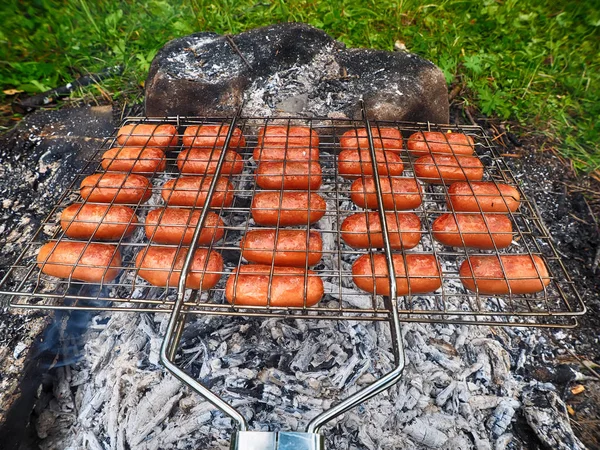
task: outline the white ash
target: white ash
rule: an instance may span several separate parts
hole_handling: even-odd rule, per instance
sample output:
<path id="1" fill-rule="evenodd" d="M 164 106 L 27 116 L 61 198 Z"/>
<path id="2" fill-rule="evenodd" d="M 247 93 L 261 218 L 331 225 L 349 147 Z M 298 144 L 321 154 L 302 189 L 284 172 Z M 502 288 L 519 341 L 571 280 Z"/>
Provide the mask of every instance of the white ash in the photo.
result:
<path id="1" fill-rule="evenodd" d="M 219 58 L 219 64 L 210 60 L 210 54 L 214 54 L 214 50 L 215 41 L 220 41 L 224 52 L 233 52 L 225 40 L 218 36 L 204 36 L 206 37 L 192 36 L 188 37 L 188 46 L 184 49 L 186 53 L 172 53 L 174 54 L 166 59 L 170 64 L 171 71 L 168 75 L 172 78 L 177 79 L 187 79 L 193 81 L 197 81 L 200 77 L 204 83 L 218 83 L 229 78 L 232 74 L 240 72 L 244 64 L 242 58 Z M 205 47 L 210 44 L 212 46 L 210 51 L 206 51 Z M 253 55 L 248 55 L 249 60 L 253 59 Z"/>
<path id="2" fill-rule="evenodd" d="M 347 90 L 341 90 L 333 95 L 330 91 L 325 98 L 310 94 L 316 86 L 329 80 L 339 80 L 341 69 L 332 50 L 335 46 L 329 45 L 316 55 L 309 64 L 301 65 L 295 65 L 284 71 L 278 72 L 265 79 L 259 76 L 246 91 L 243 113 L 249 116 L 268 117 L 272 115 L 274 110 L 280 110 L 292 112 L 310 111 L 315 117 L 332 117 L 331 112 L 336 110 L 334 104 L 345 104 L 355 97 L 355 93 Z"/>
<path id="3" fill-rule="evenodd" d="M 370 322 L 275 319 L 263 320 L 210 316 L 190 319 L 185 331 L 177 363 L 240 410 L 255 430 L 302 430 L 313 416 L 392 369 L 393 359 L 387 324 Z M 166 314 L 103 313 L 95 317 L 84 337 L 83 358 L 59 371 L 54 395 L 43 400 L 49 405 L 37 420 L 42 449 L 79 449 L 86 445 L 106 449 L 212 448 L 227 449 L 233 423 L 200 397 L 183 386 L 159 365 L 158 353 L 168 318 Z M 324 432 L 330 449 L 393 449 L 399 447 L 413 449 L 440 448 L 511 449 L 511 422 L 521 405 L 521 395 L 527 384 L 511 372 L 511 357 L 500 341 L 510 344 L 512 339 L 534 338 L 535 331 L 521 331 L 450 325 L 409 324 L 403 326 L 407 363 L 403 378 L 397 385 L 334 421 Z M 546 435 L 572 438 L 556 409 L 528 409 L 525 413 L 534 420 L 542 420 Z"/>

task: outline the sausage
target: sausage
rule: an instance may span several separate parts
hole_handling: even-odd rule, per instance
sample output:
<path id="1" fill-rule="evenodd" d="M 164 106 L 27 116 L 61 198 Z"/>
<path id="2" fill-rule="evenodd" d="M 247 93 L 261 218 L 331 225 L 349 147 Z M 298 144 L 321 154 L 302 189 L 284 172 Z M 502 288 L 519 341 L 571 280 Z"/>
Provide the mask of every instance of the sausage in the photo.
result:
<path id="1" fill-rule="evenodd" d="M 382 193 L 383 207 L 386 210 L 405 210 L 417 208 L 422 202 L 422 188 L 420 184 L 416 179 L 412 178 L 390 177 L 385 176 L 379 178 Z M 376 192 L 375 181 L 373 177 L 358 178 L 352 183 L 350 197 L 357 206 L 368 209 L 377 209 L 378 205 Z"/>
<path id="2" fill-rule="evenodd" d="M 146 201 L 152 196 L 152 187 L 149 181 L 146 177 L 135 174 L 105 173 L 91 175 L 82 180 L 80 187 L 80 195 L 89 202 L 131 204 L 135 204 Z"/>
<path id="3" fill-rule="evenodd" d="M 271 271 L 271 265 L 250 264 L 242 266 L 234 271 L 228 279 L 225 290 L 226 299 L 231 304 L 239 306 L 306 307 L 314 306 L 320 301 L 324 293 L 323 281 L 313 270 L 306 271 L 302 268 L 288 267 L 274 267 Z"/>
<path id="4" fill-rule="evenodd" d="M 177 158 L 177 165 L 181 173 L 204 174 L 216 174 L 218 158 L 219 159 L 223 150 L 217 150 L 202 148 L 193 148 L 188 150 L 184 150 L 180 152 Z M 233 150 L 227 150 L 222 165 L 221 176 L 227 176 L 233 174 L 238 174 L 242 172 L 244 167 L 244 161 L 242 156 Z"/>
<path id="5" fill-rule="evenodd" d="M 161 194 L 167 205 L 174 206 L 204 206 L 207 199 L 208 190 L 213 179 L 211 176 L 187 176 L 179 178 L 168 180 L 163 186 Z M 226 178 L 220 177 L 217 182 L 209 206 L 214 208 L 227 207 L 232 205 L 234 197 L 234 187 Z"/>
<path id="6" fill-rule="evenodd" d="M 242 257 L 251 262 L 255 263 L 282 266 L 304 267 L 318 264 L 322 256 L 322 240 L 320 234 L 315 231 L 278 229 L 280 230 L 266 229 L 268 230 L 252 230 L 247 232 L 240 244 Z"/>
<path id="7" fill-rule="evenodd" d="M 189 248 L 179 248 L 150 246 L 140 250 L 136 258 L 136 266 L 138 275 L 153 285 L 163 287 L 177 288 L 185 258 Z M 213 288 L 221 278 L 223 270 L 223 258 L 219 253 L 203 248 L 198 248 L 194 254 L 189 272 L 186 281 L 186 288 L 207 290 Z"/>
<path id="8" fill-rule="evenodd" d="M 469 290 L 483 294 L 497 295 L 504 294 L 532 294 L 542 290 L 551 282 L 548 271 L 543 259 L 536 255 L 510 255 L 471 256 L 462 263 L 459 272 L 462 283 Z"/>
<path id="9" fill-rule="evenodd" d="M 146 218 L 145 225 L 145 233 L 147 238 L 153 242 L 163 244 L 188 245 L 192 242 L 193 235 L 201 214 L 201 210 L 194 210 L 183 208 L 173 208 L 169 207 L 162 209 L 155 209 L 149 212 Z M 198 240 L 198 245 L 207 245 L 220 240 L 224 234 L 224 223 L 220 216 L 212 212 L 208 212 Z"/>
<path id="10" fill-rule="evenodd" d="M 373 167 L 371 161 L 370 151 L 366 150 L 342 150 L 338 156 L 338 174 L 344 178 L 353 179 L 363 176 L 369 176 L 373 175 Z M 403 162 L 398 154 L 395 153 L 378 150 L 375 153 L 379 175 L 401 175 L 404 168 Z"/>
<path id="11" fill-rule="evenodd" d="M 382 128 L 373 127 L 371 130 L 372 132 L 374 148 L 399 153 L 403 147 L 402 136 L 399 130 L 395 128 L 381 127 Z M 354 129 L 345 132 L 340 138 L 340 149 L 347 150 L 369 149 L 369 145 L 366 128 Z"/>
<path id="12" fill-rule="evenodd" d="M 474 212 L 515 212 L 519 208 L 520 202 L 520 192 L 515 188 L 506 184 L 490 182 L 458 182 L 452 184 L 448 189 L 448 197 L 447 202 L 448 208 L 455 211 Z"/>
<path id="13" fill-rule="evenodd" d="M 185 130 L 182 139 L 184 147 L 189 147 L 215 149 L 223 149 L 230 126 L 226 124 L 221 124 L 217 125 L 188 126 Z M 229 144 L 228 149 L 239 149 L 245 146 L 246 142 L 241 130 L 235 126 Z"/>
<path id="14" fill-rule="evenodd" d="M 154 173 L 165 170 L 166 164 L 166 157 L 164 151 L 158 148 L 128 147 L 116 147 L 105 152 L 102 157 L 102 166 L 105 171 L 139 173 Z"/>
<path id="15" fill-rule="evenodd" d="M 99 283 L 109 282 L 115 279 L 120 273 L 122 264 L 120 254 L 116 245 L 96 243 L 89 243 L 61 241 L 63 242 L 49 242 L 40 248 L 37 258 L 37 264 L 42 272 L 48 275 L 60 278 L 69 278 L 86 282 Z"/>
<path id="16" fill-rule="evenodd" d="M 356 213 L 346 218 L 342 223 L 341 228 L 341 237 L 345 243 L 354 248 L 383 248 L 384 244 L 379 212 L 367 212 L 365 213 Z M 393 249 L 409 249 L 415 247 L 419 242 L 421 238 L 421 222 L 415 213 L 386 213 L 386 218 L 388 229 L 390 244 Z"/>
<path id="17" fill-rule="evenodd" d="M 117 142 L 121 145 L 140 147 L 156 147 L 164 149 L 176 146 L 178 142 L 177 130 L 173 125 L 167 124 L 155 125 L 157 124 L 131 124 L 123 126 L 119 129 L 117 137 Z"/>
<path id="18" fill-rule="evenodd" d="M 260 129 L 258 135 L 258 147 L 265 148 L 286 148 L 299 147 L 318 148 L 319 144 L 319 138 L 317 132 L 309 127 L 303 126 L 269 125 Z"/>
<path id="19" fill-rule="evenodd" d="M 414 164 L 414 171 L 416 176 L 430 183 L 437 183 L 469 180 L 478 181 L 482 179 L 484 171 L 483 166 L 479 158 L 470 156 L 459 156 L 441 155 L 429 155 L 418 158 Z"/>
<path id="20" fill-rule="evenodd" d="M 257 146 L 253 152 L 253 157 L 256 162 L 265 161 L 280 161 L 284 160 L 291 161 L 319 161 L 320 154 L 318 147 L 291 147 L 287 148 L 281 147 L 263 147 Z"/>
<path id="21" fill-rule="evenodd" d="M 322 183 L 322 171 L 319 162 L 291 162 L 283 161 L 281 162 L 260 162 L 256 170 L 256 184 L 263 189 L 278 189 L 301 190 L 318 190 Z"/>
<path id="22" fill-rule="evenodd" d="M 312 192 L 284 192 L 278 191 L 274 192 L 262 191 L 255 194 L 251 206 L 251 214 L 256 224 L 266 226 L 285 226 L 306 225 L 314 223 L 321 219 L 324 215 L 326 211 L 326 202 L 319 194 Z"/>
<path id="23" fill-rule="evenodd" d="M 469 247 L 492 250 L 496 248 L 505 248 L 511 245 L 513 237 L 513 230 L 511 221 L 507 216 L 495 214 L 455 214 L 448 213 L 440 216 L 433 222 L 432 227 L 433 237 L 444 245 L 455 247 Z"/>
<path id="24" fill-rule="evenodd" d="M 89 204 L 75 203 L 65 208 L 61 214 L 60 220 L 61 226 L 66 236 L 76 239 L 118 240 L 124 237 L 131 235 L 135 230 L 138 221 L 133 209 L 129 207 L 121 205 Z"/>
<path id="25" fill-rule="evenodd" d="M 393 254 L 392 258 L 396 279 L 396 288 L 398 296 L 432 292 L 441 287 L 441 274 L 439 265 L 434 255 L 428 254 L 406 254 L 406 261 L 401 254 Z M 389 275 L 386 256 L 382 254 L 365 254 L 358 258 L 352 266 L 353 280 L 360 289 L 380 295 L 390 295 Z M 408 267 L 408 278 L 406 277 L 405 262 Z"/>
<path id="26" fill-rule="evenodd" d="M 433 153 L 446 154 L 463 155 L 468 156 L 474 154 L 474 142 L 471 137 L 462 133 L 424 132 L 420 131 L 411 135 L 407 142 L 407 146 L 409 153 L 415 157 L 420 157 Z"/>

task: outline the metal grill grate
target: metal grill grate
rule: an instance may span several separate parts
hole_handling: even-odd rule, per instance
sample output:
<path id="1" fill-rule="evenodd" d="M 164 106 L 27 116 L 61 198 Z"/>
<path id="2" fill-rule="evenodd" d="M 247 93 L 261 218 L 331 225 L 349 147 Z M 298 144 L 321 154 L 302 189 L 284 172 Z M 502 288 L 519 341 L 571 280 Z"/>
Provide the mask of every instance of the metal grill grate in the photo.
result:
<path id="1" fill-rule="evenodd" d="M 242 132 L 247 144 L 235 150 L 245 159 L 243 173 L 228 175 L 232 187 L 225 190 L 235 198 L 231 206 L 213 208 L 225 222 L 223 238 L 204 246 L 221 254 L 225 264 L 221 279 L 215 288 L 203 292 L 186 290 L 184 308 L 186 313 L 256 316 L 369 320 L 389 320 L 389 303 L 384 298 L 361 291 L 352 281 L 351 264 L 368 250 L 351 248 L 341 238 L 340 225 L 346 217 L 363 210 L 350 201 L 351 181 L 339 176 L 337 161 L 340 137 L 345 131 L 366 127 L 363 121 L 294 118 L 274 119 L 242 117 L 234 123 Z M 443 322 L 510 325 L 570 326 L 575 324 L 575 316 L 585 313 L 585 307 L 534 205 L 521 193 L 522 202 L 517 212 L 509 213 L 515 233 L 513 244 L 505 250 L 485 251 L 444 246 L 433 239 L 431 225 L 435 219 L 448 210 L 446 203 L 448 185 L 421 183 L 423 187 L 423 202 L 414 212 L 421 221 L 422 239 L 415 249 L 393 251 L 400 254 L 434 254 L 440 262 L 442 288 L 431 294 L 406 296 L 398 298 L 398 310 L 402 321 Z M 317 305 L 292 308 L 229 305 L 224 297 L 225 284 L 229 275 L 243 264 L 239 247 L 240 239 L 249 231 L 260 229 L 252 220 L 250 204 L 258 189 L 252 153 L 257 146 L 257 129 L 270 124 L 308 126 L 319 134 L 323 184 L 317 192 L 327 201 L 327 212 L 311 229 L 320 232 L 324 243 L 322 261 L 313 268 L 324 282 L 325 296 Z M 164 206 L 161 194 L 163 183 L 181 177 L 175 161 L 182 148 L 182 133 L 177 144 L 168 151 L 166 170 L 146 175 L 151 180 L 149 201 L 127 205 L 135 210 L 140 223 L 130 223 L 135 229 L 133 234 L 116 242 L 122 255 L 121 274 L 115 281 L 93 284 L 70 279 L 57 279 L 40 273 L 36 263 L 36 256 L 41 246 L 47 242 L 75 241 L 66 237 L 59 224 L 60 211 L 75 202 L 83 202 L 78 186 L 87 175 L 104 172 L 101 163 L 103 152 L 119 145 L 114 134 L 103 145 L 71 184 L 0 284 L 1 293 L 11 295 L 11 306 L 27 308 L 171 312 L 177 295 L 177 284 L 162 288 L 154 287 L 136 275 L 135 259 L 138 252 L 146 252 L 149 244 L 144 232 L 144 221 L 150 210 Z M 497 254 L 533 254 L 542 256 L 550 271 L 551 283 L 541 293 L 530 295 L 489 296 L 468 291 L 461 284 L 458 268 L 467 256 Z M 372 121 L 372 130 L 391 127 L 401 131 L 404 141 L 401 156 L 404 167 L 402 177 L 415 177 L 415 161 L 406 150 L 407 137 L 418 130 L 464 132 L 473 138 L 477 155 L 484 166 L 484 180 L 518 186 L 514 176 L 481 128 L 472 126 L 438 126 L 412 123 Z M 187 126 L 230 123 L 231 119 L 177 117 L 160 119 L 148 118 L 126 118 L 122 124 L 173 124 L 181 134 Z M 275 225 L 274 229 L 277 234 L 283 228 Z M 84 245 L 101 241 L 85 240 Z M 218 186 L 212 198 L 221 193 Z M 164 247 L 181 248 L 181 244 Z"/>

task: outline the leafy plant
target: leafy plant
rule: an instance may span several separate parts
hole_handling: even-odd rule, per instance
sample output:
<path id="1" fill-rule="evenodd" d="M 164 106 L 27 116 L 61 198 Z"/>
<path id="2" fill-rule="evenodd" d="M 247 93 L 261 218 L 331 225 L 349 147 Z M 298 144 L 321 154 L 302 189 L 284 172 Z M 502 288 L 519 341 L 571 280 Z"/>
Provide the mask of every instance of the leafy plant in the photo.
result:
<path id="1" fill-rule="evenodd" d="M 574 166 L 587 171 L 600 169 L 600 131 L 597 119 L 600 113 L 600 10 L 596 2 L 528 0 L 442 0 L 438 2 L 419 0 L 222 0 L 218 2 L 206 0 L 102 0 L 4 0 L 0 5 L 0 82 L 4 90 L 16 89 L 31 94 L 64 84 L 83 74 L 97 72 L 117 64 L 124 67 L 123 77 L 104 81 L 100 88 L 114 97 L 136 98 L 154 55 L 168 40 L 198 31 L 235 34 L 252 28 L 280 22 L 301 21 L 320 28 L 349 46 L 391 50 L 396 40 L 402 40 L 409 50 L 431 60 L 440 66 L 449 83 L 460 77 L 468 87 L 469 102 L 474 103 L 486 114 L 513 120 L 539 133 L 558 137 L 562 154 L 572 159 Z M 0 102 L 11 100 L 0 92 Z"/>

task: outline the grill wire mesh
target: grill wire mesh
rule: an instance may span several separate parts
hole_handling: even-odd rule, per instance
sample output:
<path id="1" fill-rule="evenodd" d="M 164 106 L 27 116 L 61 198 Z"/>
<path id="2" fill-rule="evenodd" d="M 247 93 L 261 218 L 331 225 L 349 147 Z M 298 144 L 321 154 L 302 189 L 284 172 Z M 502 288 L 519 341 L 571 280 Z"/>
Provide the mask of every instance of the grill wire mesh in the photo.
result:
<path id="1" fill-rule="evenodd" d="M 365 128 L 362 121 L 291 118 L 275 119 L 244 117 L 236 122 L 247 142 L 234 150 L 243 157 L 244 167 L 241 174 L 226 174 L 231 183 L 224 191 L 219 186 L 213 196 L 234 194 L 232 206 L 213 205 L 213 209 L 224 221 L 224 237 L 202 246 L 222 254 L 224 265 L 220 280 L 214 288 L 206 291 L 187 290 L 185 313 L 278 317 L 378 320 L 389 320 L 389 303 L 380 296 L 367 293 L 357 288 L 352 279 L 352 262 L 370 250 L 350 248 L 341 238 L 340 225 L 348 216 L 363 211 L 349 199 L 352 181 L 339 176 L 337 161 L 340 137 L 347 130 Z M 407 137 L 417 131 L 450 131 L 471 136 L 475 143 L 476 154 L 484 166 L 484 181 L 509 184 L 519 189 L 522 201 L 519 209 L 509 215 L 514 231 L 513 243 L 508 249 L 480 250 L 444 246 L 432 238 L 432 222 L 442 214 L 450 211 L 446 204 L 448 184 L 423 184 L 423 203 L 412 211 L 420 218 L 422 238 L 414 249 L 393 251 L 402 254 L 434 254 L 440 263 L 442 287 L 433 293 L 399 297 L 399 313 L 403 321 L 507 325 L 575 326 L 575 317 L 585 312 L 585 307 L 533 203 L 524 196 L 510 170 L 481 128 L 473 126 L 435 126 L 430 124 L 372 121 L 373 130 L 393 127 L 401 132 L 404 140 L 401 156 L 404 167 L 402 177 L 415 177 L 414 159 L 406 150 Z M 254 195 L 261 190 L 256 184 L 256 163 L 252 156 L 257 144 L 258 129 L 272 124 L 309 127 L 318 133 L 323 182 L 317 193 L 325 199 L 327 206 L 325 215 L 309 228 L 320 233 L 323 241 L 323 255 L 319 264 L 313 267 L 324 283 L 325 295 L 317 305 L 292 308 L 230 305 L 225 299 L 225 284 L 230 274 L 245 263 L 240 253 L 240 240 L 248 231 L 264 229 L 253 222 L 250 206 Z M 132 235 L 116 241 L 122 257 L 120 276 L 110 282 L 92 283 L 51 277 L 41 273 L 36 263 L 36 256 L 42 245 L 48 242 L 78 241 L 66 237 L 59 224 L 60 212 L 73 203 L 86 203 L 80 195 L 79 185 L 86 176 L 105 171 L 101 166 L 102 156 L 106 150 L 120 146 L 115 135 L 108 137 L 68 188 L 0 283 L 0 293 L 11 296 L 11 306 L 29 308 L 170 312 L 176 297 L 177 282 L 165 288 L 154 287 L 137 275 L 135 259 L 139 252 L 147 252 L 149 242 L 144 231 L 144 221 L 151 210 L 166 206 L 160 192 L 167 181 L 189 176 L 180 174 L 176 162 L 178 154 L 183 150 L 182 135 L 186 127 L 194 125 L 227 124 L 229 119 L 182 117 L 158 118 L 126 118 L 122 124 L 174 124 L 178 131 L 178 144 L 167 151 L 166 169 L 145 175 L 150 179 L 150 199 L 127 205 L 135 210 L 138 222 L 128 222 L 135 230 Z M 549 268 L 551 283 L 538 294 L 490 296 L 467 291 L 462 285 L 458 269 L 467 256 L 498 254 L 541 255 Z M 85 246 L 106 241 L 80 240 Z M 179 250 L 183 246 L 181 242 L 177 245 L 161 245 Z M 271 227 L 277 234 L 283 227 Z M 292 228 L 307 230 L 307 225 Z M 200 211 L 202 207 L 185 207 Z"/>

